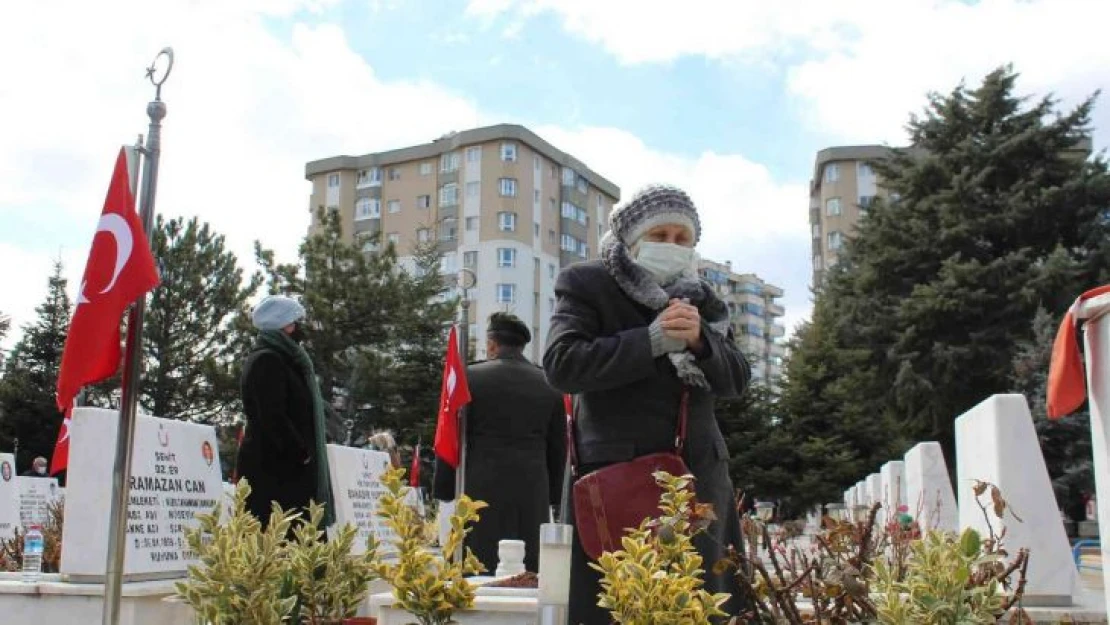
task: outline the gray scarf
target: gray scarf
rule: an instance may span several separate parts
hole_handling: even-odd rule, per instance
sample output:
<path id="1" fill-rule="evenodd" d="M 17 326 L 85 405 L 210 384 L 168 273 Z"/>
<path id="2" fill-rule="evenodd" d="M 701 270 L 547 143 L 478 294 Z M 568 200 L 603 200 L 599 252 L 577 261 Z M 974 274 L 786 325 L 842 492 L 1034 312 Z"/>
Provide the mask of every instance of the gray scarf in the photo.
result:
<path id="1" fill-rule="evenodd" d="M 634 301 L 656 312 L 664 311 L 671 299 L 688 299 L 691 304 L 697 307 L 702 319 L 709 330 L 722 337 L 727 337 L 730 324 L 728 307 L 714 292 L 709 284 L 699 278 L 695 269 L 691 268 L 666 285 L 662 285 L 647 271 L 635 263 L 627 246 L 610 232 L 603 239 L 601 245 L 601 256 L 603 264 L 625 294 Z M 711 388 L 703 372 L 696 364 L 693 354 L 687 351 L 667 354 L 680 379 L 688 385 L 707 389 Z"/>

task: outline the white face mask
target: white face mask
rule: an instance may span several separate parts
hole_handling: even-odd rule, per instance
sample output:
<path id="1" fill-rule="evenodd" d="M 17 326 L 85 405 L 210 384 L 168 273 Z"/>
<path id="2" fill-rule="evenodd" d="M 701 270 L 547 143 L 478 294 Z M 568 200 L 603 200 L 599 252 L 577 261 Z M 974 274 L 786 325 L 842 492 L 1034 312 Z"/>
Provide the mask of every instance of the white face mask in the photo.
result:
<path id="1" fill-rule="evenodd" d="M 697 257 L 693 248 L 669 243 L 642 241 L 636 247 L 635 262 L 650 273 L 661 283 L 667 283 L 694 266 Z"/>

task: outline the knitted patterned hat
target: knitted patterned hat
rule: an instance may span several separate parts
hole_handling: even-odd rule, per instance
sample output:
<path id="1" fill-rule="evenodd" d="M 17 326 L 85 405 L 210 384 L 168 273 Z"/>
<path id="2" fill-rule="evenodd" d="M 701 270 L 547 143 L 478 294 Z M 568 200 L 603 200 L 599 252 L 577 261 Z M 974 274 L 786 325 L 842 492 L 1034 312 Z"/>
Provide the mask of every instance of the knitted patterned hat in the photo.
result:
<path id="1" fill-rule="evenodd" d="M 255 327 L 263 331 L 280 329 L 302 319 L 306 316 L 306 311 L 300 303 L 291 298 L 274 294 L 265 298 L 253 309 L 252 318 Z"/>
<path id="2" fill-rule="evenodd" d="M 614 210 L 610 216 L 610 227 L 615 236 L 627 246 L 632 246 L 648 231 L 657 226 L 668 224 L 678 224 L 690 230 L 695 246 L 700 239 L 701 231 L 700 220 L 695 206 L 687 194 L 676 187 L 664 185 L 653 185 L 638 191 L 629 203 Z"/>

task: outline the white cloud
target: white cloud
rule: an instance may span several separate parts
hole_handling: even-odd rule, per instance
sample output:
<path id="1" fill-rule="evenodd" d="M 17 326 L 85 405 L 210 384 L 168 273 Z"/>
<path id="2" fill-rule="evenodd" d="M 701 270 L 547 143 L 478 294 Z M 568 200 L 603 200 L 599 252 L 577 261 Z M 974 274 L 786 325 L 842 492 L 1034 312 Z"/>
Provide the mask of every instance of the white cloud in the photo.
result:
<path id="1" fill-rule="evenodd" d="M 1040 93 L 1054 91 L 1072 105 L 1102 85 L 1110 68 L 1110 48 L 1104 45 L 1104 26 L 1110 18 L 1110 4 L 1100 0 L 983 0 L 972 4 L 961 0 L 866 0 L 767 2 L 759 0 L 689 0 L 676 11 L 672 2 L 619 0 L 600 2 L 588 0 L 473 0 L 470 13 L 490 20 L 505 14 L 514 19 L 547 11 L 561 16 L 565 30 L 599 46 L 625 64 L 664 63 L 687 55 L 765 65 L 768 59 L 785 72 L 788 88 L 808 125 L 834 139 L 847 142 L 902 142 L 908 114 L 921 110 L 927 91 L 947 91 L 963 79 L 974 85 L 986 72 L 1010 61 L 1023 76 L 1020 89 Z M 1098 113 L 1102 138 L 1110 124 L 1109 107 L 1101 106 Z"/>

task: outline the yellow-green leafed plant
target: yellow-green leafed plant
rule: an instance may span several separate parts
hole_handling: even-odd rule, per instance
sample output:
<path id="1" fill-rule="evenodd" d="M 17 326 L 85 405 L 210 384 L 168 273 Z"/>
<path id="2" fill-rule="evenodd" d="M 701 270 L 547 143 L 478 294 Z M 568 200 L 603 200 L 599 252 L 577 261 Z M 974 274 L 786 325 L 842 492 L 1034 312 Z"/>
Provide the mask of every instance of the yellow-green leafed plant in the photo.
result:
<path id="1" fill-rule="evenodd" d="M 1003 559 L 1000 554 L 983 553 L 982 542 L 979 533 L 969 527 L 957 538 L 954 534 L 935 531 L 912 543 L 904 579 L 898 582 L 892 569 L 882 558 L 876 563 L 874 591 L 879 595 L 875 601 L 879 622 L 888 625 L 954 625 L 993 624 L 1005 610 L 1006 597 L 998 579 L 987 579 L 981 584 L 974 583 L 977 572 L 985 567 L 992 567 Z"/>
<path id="2" fill-rule="evenodd" d="M 224 524 L 220 524 L 220 506 L 211 514 L 198 515 L 199 526 L 186 530 L 186 541 L 189 548 L 198 555 L 199 565 L 190 565 L 185 582 L 176 583 L 177 595 L 193 608 L 199 622 L 213 625 L 278 625 L 286 622 L 296 607 L 297 599 L 285 561 L 289 554 L 286 536 L 295 515 L 283 513 L 276 504 L 268 525 L 264 530 L 260 522 L 246 510 L 246 500 L 251 490 L 245 478 L 236 487 L 231 515 Z"/>
<path id="3" fill-rule="evenodd" d="M 328 625 L 356 615 L 359 606 L 368 594 L 370 582 L 376 578 L 377 545 L 371 536 L 365 550 L 362 555 L 352 555 L 352 548 L 357 537 L 357 528 L 349 523 L 338 529 L 328 541 L 323 540 L 326 531 L 320 528 L 324 513 L 323 506 L 313 503 L 309 506 L 309 522 L 297 524 L 289 552 L 288 570 L 299 599 L 298 616 L 304 625 Z"/>
<path id="4" fill-rule="evenodd" d="M 621 539 L 623 550 L 602 554 L 598 563 L 589 565 L 602 574 L 599 606 L 609 611 L 614 622 L 629 625 L 698 625 L 710 622 L 711 617 L 726 615 L 719 607 L 729 599 L 728 594 L 712 594 L 702 588 L 702 560 L 692 543 L 693 536 L 702 531 L 715 518 L 710 505 L 695 503 L 691 476 L 675 476 L 658 471 L 654 476 L 663 489 L 660 506 L 662 514 L 658 519 L 648 519 Z"/>
<path id="5" fill-rule="evenodd" d="M 487 506 L 484 502 L 474 501 L 464 495 L 459 500 L 450 521 L 451 527 L 447 544 L 443 546 L 443 558 L 439 557 L 427 551 L 424 521 L 405 500 L 410 488 L 403 484 L 404 470 L 395 468 L 384 473 L 383 482 L 387 491 L 379 500 L 379 515 L 396 534 L 397 562 L 379 561 L 376 565 L 378 576 L 392 584 L 396 607 L 411 613 L 421 625 L 448 625 L 455 611 L 473 607 L 476 589 L 463 578 L 481 572 L 485 569 L 468 548 L 461 563 L 453 557 L 469 530 L 467 526 L 478 519 L 478 511 Z"/>

